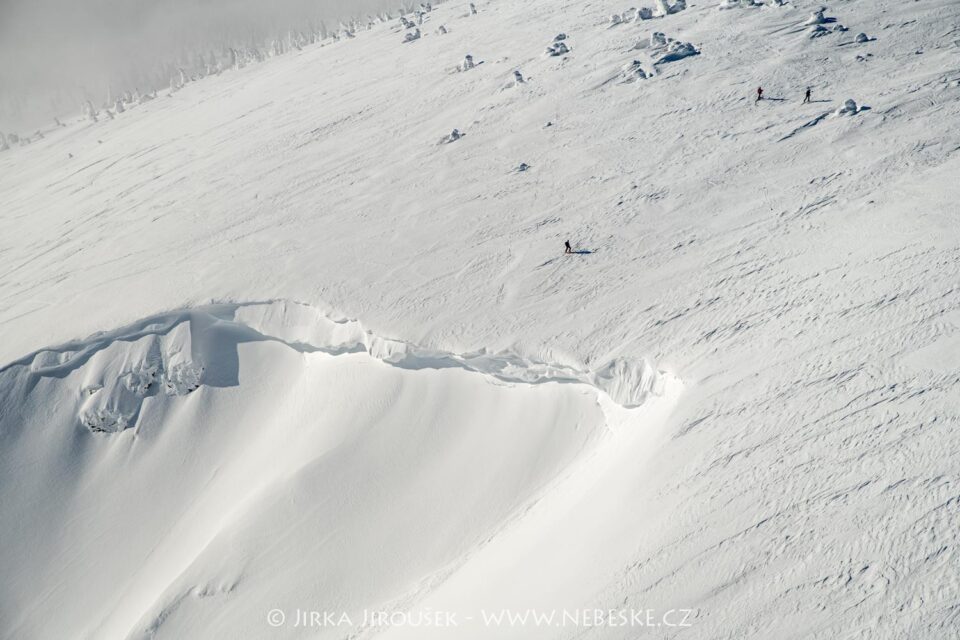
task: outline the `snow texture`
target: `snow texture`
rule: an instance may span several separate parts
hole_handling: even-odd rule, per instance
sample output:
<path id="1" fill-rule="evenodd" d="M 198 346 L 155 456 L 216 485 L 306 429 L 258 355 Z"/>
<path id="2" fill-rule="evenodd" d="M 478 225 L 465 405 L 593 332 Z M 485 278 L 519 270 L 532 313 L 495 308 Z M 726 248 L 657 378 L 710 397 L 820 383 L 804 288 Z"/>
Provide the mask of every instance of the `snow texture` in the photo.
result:
<path id="1" fill-rule="evenodd" d="M 564 640 L 848 638 L 938 640 L 957 637 L 960 596 L 960 240 L 955 210 L 960 194 L 960 80 L 956 57 L 960 4 L 952 0 L 862 0 L 840 3 L 694 3 L 649 22 L 618 1 L 451 2 L 406 11 L 407 28 L 392 14 L 259 63 L 170 69 L 171 91 L 124 91 L 35 132 L 3 130 L 0 181 L 0 639 L 373 638 L 380 640 Z M 479 611 L 537 610 L 691 610 L 690 627 L 485 625 Z M 455 613 L 457 628 L 361 625 L 363 610 Z M 358 624 L 316 628 L 292 626 L 297 607 L 348 613 Z M 467 50 L 487 58 L 468 73 L 451 72 Z M 879 39 L 867 45 L 837 32 L 838 21 Z M 289 617 L 282 630 L 267 623 L 276 607 Z"/>

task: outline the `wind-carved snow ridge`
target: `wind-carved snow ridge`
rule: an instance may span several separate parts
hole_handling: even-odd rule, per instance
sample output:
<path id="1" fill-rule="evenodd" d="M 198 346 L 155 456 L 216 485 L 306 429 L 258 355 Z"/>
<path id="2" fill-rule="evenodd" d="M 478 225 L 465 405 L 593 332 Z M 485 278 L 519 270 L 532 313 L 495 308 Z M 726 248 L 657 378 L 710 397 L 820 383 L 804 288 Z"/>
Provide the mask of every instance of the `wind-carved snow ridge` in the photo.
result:
<path id="1" fill-rule="evenodd" d="M 237 346 L 243 342 L 276 341 L 302 352 L 322 352 L 332 355 L 364 353 L 393 366 L 409 370 L 459 368 L 507 382 L 532 385 L 551 382 L 591 385 L 624 408 L 641 406 L 650 396 L 662 393 L 663 382 L 660 373 L 646 360 L 618 358 L 594 370 L 580 370 L 567 366 L 536 361 L 507 352 L 491 353 L 485 350 L 462 354 L 422 348 L 405 341 L 380 337 L 365 329 L 358 320 L 331 318 L 313 306 L 281 300 L 262 303 L 217 305 L 162 314 L 110 332 L 96 334 L 87 339 L 36 352 L 0 369 L 0 379 L 25 369 L 33 376 L 62 378 L 82 367 L 83 381 L 78 402 L 78 422 L 93 432 L 120 432 L 135 425 L 146 399 L 159 395 L 184 397 L 204 385 L 219 387 L 237 385 Z"/>
<path id="2" fill-rule="evenodd" d="M 601 390 L 619 405 L 629 409 L 643 404 L 650 396 L 662 393 L 662 375 L 645 359 L 615 359 L 596 369 L 585 371 L 563 365 L 540 362 L 508 352 L 491 353 L 485 350 L 462 354 L 423 348 L 405 341 L 381 337 L 365 329 L 359 321 L 350 319 L 334 320 L 308 305 L 283 301 L 269 303 L 241 306 L 236 309 L 236 321 L 261 333 L 295 346 L 334 354 L 365 351 L 373 357 L 394 366 L 406 369 L 438 369 L 455 367 L 487 375 L 508 383 L 537 384 L 551 382 L 586 384 Z"/>

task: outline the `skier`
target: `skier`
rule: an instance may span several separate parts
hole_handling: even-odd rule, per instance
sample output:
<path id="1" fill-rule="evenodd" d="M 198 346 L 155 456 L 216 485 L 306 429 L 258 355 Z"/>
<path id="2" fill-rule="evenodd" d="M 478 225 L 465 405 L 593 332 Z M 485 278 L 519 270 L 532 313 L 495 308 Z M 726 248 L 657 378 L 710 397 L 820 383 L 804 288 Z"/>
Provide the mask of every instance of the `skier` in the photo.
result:
<path id="1" fill-rule="evenodd" d="M 805 96 L 803 102 L 804 104 L 812 102 L 811 101 L 811 88 L 807 87 L 805 94 Z"/>
<path id="2" fill-rule="evenodd" d="M 571 254 L 573 253 L 572 248 L 569 241 L 567 241 L 569 240 L 565 241 L 565 249 L 564 253 L 567 254 Z"/>
<path id="3" fill-rule="evenodd" d="M 763 97 L 763 91 L 762 87 L 758 87 L 757 89 L 757 93 L 756 102 L 762 101 Z"/>

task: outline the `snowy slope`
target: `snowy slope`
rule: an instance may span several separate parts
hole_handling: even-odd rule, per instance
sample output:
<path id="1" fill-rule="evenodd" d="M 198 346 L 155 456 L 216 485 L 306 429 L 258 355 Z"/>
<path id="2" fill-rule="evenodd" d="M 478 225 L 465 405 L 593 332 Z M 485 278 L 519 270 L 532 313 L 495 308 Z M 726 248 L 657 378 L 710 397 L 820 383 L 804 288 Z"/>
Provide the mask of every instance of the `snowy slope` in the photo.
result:
<path id="1" fill-rule="evenodd" d="M 203 81 L 101 123 L 75 122 L 28 146 L 0 152 L 0 590 L 0 638 L 400 638 L 950 638 L 960 631 L 960 416 L 960 243 L 955 204 L 960 194 L 960 4 L 946 0 L 848 0 L 828 5 L 820 38 L 805 24 L 819 3 L 721 9 L 711 0 L 666 17 L 610 26 L 610 15 L 628 8 L 609 1 L 499 0 L 439 5 L 410 44 L 394 24 Z M 691 609 L 690 627 L 486 625 L 478 611 L 535 609 Z M 457 628 L 362 627 L 364 609 L 455 612 Z M 267 624 L 274 608 L 348 612 L 356 624 L 319 628 Z M 658 64 L 652 32 L 692 44 L 700 54 Z M 571 52 L 554 58 L 543 51 L 562 31 Z M 848 97 L 869 109 L 837 115 Z M 585 253 L 561 256 L 566 238 Z M 481 65 L 457 72 L 466 53 Z M 813 86 L 813 104 L 800 104 L 804 87 Z M 456 127 L 465 137 L 439 144 Z M 758 84 L 769 99 L 753 104 Z"/>

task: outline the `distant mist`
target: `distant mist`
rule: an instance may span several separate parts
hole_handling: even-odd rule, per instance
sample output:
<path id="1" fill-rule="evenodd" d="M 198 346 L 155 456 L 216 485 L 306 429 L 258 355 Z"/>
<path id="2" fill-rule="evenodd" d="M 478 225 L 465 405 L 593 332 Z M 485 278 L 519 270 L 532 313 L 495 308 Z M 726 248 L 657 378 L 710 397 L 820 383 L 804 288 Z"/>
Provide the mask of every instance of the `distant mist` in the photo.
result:
<path id="1" fill-rule="evenodd" d="M 188 62 L 195 65 L 198 56 L 219 57 L 227 47 L 261 45 L 273 38 L 287 37 L 291 30 L 319 29 L 321 24 L 336 32 L 340 21 L 359 17 L 365 25 L 367 16 L 389 10 L 394 17 L 401 5 L 416 6 L 421 0 L 393 0 L 0 0 L 0 131 L 31 130 L 51 122 L 54 116 L 77 113 L 83 100 L 104 105 L 108 95 L 138 89 L 143 92 L 159 88 L 169 81 L 167 74 Z"/>

